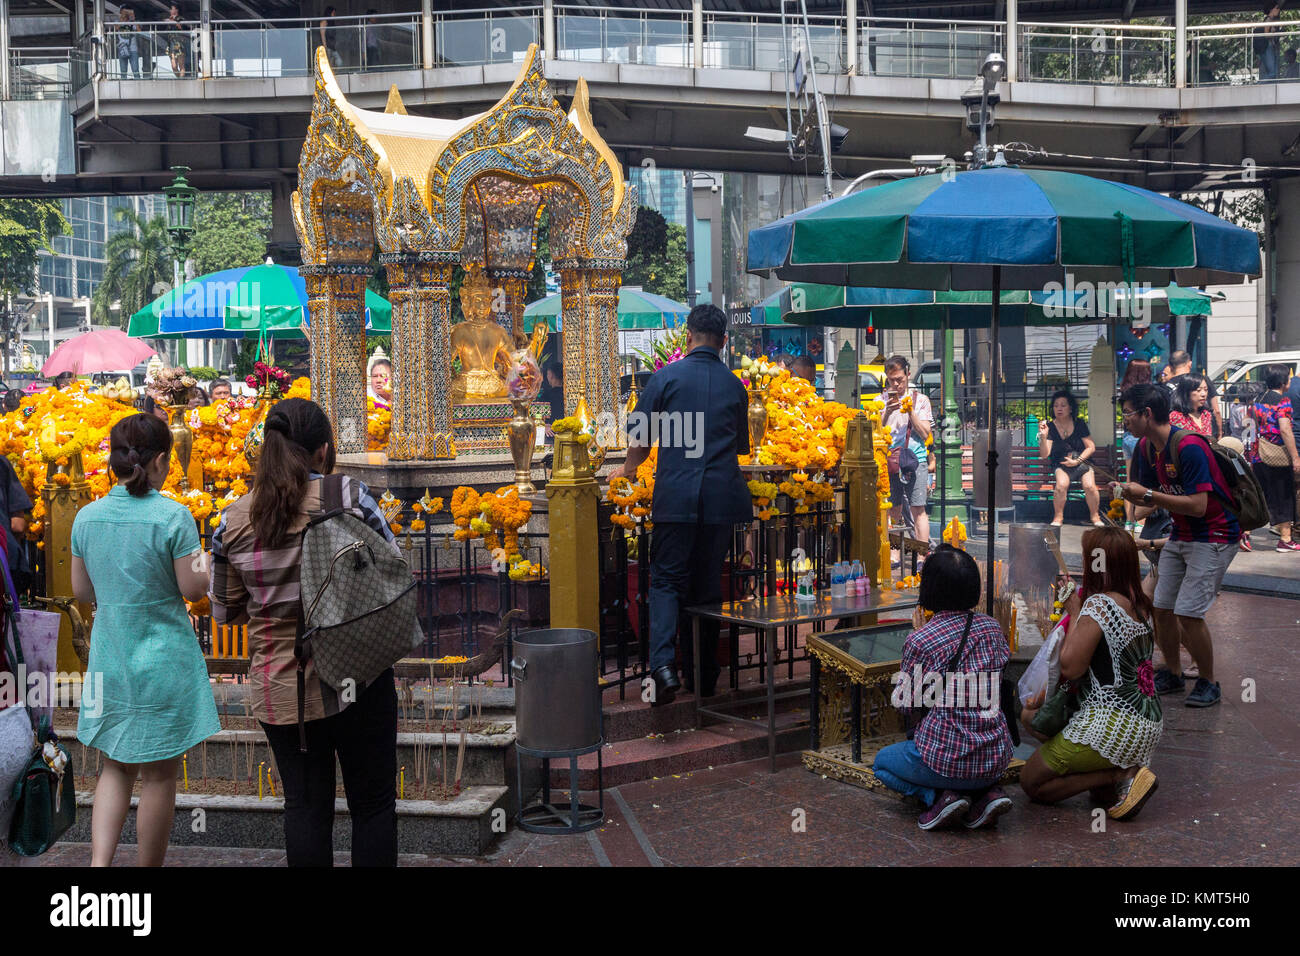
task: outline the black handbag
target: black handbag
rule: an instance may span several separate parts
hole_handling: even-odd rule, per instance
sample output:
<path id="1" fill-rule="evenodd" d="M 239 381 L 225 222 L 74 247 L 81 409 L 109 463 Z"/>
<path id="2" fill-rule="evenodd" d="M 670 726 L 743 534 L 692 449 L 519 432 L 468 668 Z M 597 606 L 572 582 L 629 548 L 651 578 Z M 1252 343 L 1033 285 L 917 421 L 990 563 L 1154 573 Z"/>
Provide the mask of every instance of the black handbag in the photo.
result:
<path id="1" fill-rule="evenodd" d="M 43 854 L 73 825 L 76 813 L 75 775 L 70 753 L 59 741 L 47 717 L 41 716 L 34 728 L 34 749 L 30 759 L 14 786 L 12 797 L 15 807 L 8 838 L 9 847 L 21 857 L 34 857 Z M 5 558 L 0 554 L 8 589 L 3 598 L 7 627 L 14 646 L 14 672 L 21 671 L 24 661 L 17 621 L 18 606 Z"/>
<path id="2" fill-rule="evenodd" d="M 1081 706 L 1077 687 L 1072 681 L 1062 680 L 1056 692 L 1039 708 L 1031 722 L 1032 729 L 1047 737 L 1053 737 L 1062 731 Z"/>

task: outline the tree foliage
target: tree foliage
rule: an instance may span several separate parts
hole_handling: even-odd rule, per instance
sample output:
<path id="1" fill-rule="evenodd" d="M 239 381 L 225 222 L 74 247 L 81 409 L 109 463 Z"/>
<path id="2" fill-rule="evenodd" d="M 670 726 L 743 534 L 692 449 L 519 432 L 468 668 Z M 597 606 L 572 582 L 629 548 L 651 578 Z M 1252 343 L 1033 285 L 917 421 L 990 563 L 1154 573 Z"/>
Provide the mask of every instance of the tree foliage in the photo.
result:
<path id="1" fill-rule="evenodd" d="M 165 220 L 160 216 L 147 220 L 131 209 L 123 207 L 114 211 L 115 219 L 128 223 L 129 228 L 112 236 L 104 245 L 105 262 L 102 279 L 92 295 L 92 311 L 100 321 L 108 322 L 114 301 L 120 302 L 119 318 L 123 330 L 128 327 L 131 315 L 170 289 L 174 278 L 173 252 Z"/>
<path id="2" fill-rule="evenodd" d="M 71 234 L 71 227 L 64 217 L 58 201 L 21 199 L 0 199 L 0 294 L 28 294 L 36 292 L 38 253 L 42 249 L 52 252 L 51 240 L 54 236 Z"/>
<path id="3" fill-rule="evenodd" d="M 684 227 L 675 223 L 668 223 L 658 211 L 642 205 L 638 210 L 636 222 L 628 238 L 627 266 L 622 280 L 625 286 L 639 286 L 648 291 L 682 303 L 686 300 L 686 232 Z"/>
<path id="4" fill-rule="evenodd" d="M 195 230 L 189 255 L 196 275 L 203 275 L 218 271 L 261 264 L 265 258 L 271 218 L 270 195 L 265 192 L 210 192 L 198 194 L 195 211 Z"/>

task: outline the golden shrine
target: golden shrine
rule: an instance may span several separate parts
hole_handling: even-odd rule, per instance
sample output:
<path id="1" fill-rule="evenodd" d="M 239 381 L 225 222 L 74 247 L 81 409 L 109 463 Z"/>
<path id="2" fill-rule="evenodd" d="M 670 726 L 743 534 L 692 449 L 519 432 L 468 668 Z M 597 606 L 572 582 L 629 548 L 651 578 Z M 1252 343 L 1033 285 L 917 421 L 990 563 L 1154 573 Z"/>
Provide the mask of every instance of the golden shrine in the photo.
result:
<path id="1" fill-rule="evenodd" d="M 317 49 L 315 98 L 292 203 L 311 309 L 311 375 L 313 395 L 331 417 L 341 455 L 366 451 L 364 292 L 376 247 L 387 270 L 392 306 L 392 419 L 387 458 L 395 462 L 455 458 L 459 439 L 463 450 L 504 449 L 510 406 L 497 389 L 491 360 L 508 341 L 521 347 L 526 281 L 535 261 L 537 220 L 544 205 L 551 215 L 550 241 L 562 287 L 562 357 L 566 413 L 617 414 L 620 382 L 615 307 L 638 197 L 591 120 L 586 82 L 579 79 L 570 111 L 562 110 L 544 76 L 542 58 L 534 44 L 509 92 L 486 113 L 455 120 L 409 115 L 394 87 L 383 112 L 354 108 L 343 96 L 322 49 Z M 451 280 L 455 265 L 466 268 L 466 323 L 451 325 Z M 506 332 L 483 322 L 484 300 Z"/>

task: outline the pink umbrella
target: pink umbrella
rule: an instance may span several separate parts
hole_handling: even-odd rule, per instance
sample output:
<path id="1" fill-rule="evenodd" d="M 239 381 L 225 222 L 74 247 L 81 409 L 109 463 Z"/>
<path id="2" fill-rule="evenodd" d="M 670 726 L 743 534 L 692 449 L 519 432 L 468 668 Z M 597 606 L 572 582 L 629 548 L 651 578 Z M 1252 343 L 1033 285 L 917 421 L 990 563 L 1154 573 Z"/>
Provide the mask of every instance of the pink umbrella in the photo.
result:
<path id="1" fill-rule="evenodd" d="M 42 368 L 42 374 L 49 379 L 65 371 L 78 375 L 97 372 L 130 369 L 156 354 L 155 350 L 117 328 L 101 328 L 77 336 L 66 341 L 55 349 L 49 359 Z"/>

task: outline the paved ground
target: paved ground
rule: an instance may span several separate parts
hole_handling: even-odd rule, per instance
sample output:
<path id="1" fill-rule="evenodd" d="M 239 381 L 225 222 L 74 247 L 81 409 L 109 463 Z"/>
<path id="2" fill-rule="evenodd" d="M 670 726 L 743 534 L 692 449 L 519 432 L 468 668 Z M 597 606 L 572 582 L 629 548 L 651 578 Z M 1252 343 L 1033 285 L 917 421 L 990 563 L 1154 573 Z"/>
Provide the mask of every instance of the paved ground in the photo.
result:
<path id="1" fill-rule="evenodd" d="M 1300 602 L 1225 592 L 1211 612 L 1224 704 L 1207 710 L 1186 709 L 1179 698 L 1165 698 L 1166 728 L 1153 764 L 1161 786 L 1137 820 L 1125 825 L 1108 821 L 1105 832 L 1094 832 L 1086 795 L 1054 807 L 1030 805 L 1018 788 L 1011 790 L 1016 806 L 995 831 L 924 833 L 915 826 L 916 810 L 900 801 L 808 773 L 794 754 L 782 758 L 782 770 L 771 775 L 763 761 L 714 768 L 686 775 L 625 785 L 605 792 L 606 825 L 590 834 L 568 837 L 531 835 L 512 829 L 483 861 L 403 856 L 401 865 L 545 866 L 746 865 L 1217 865 L 1300 865 L 1300 823 L 1293 811 L 1296 782 L 1300 777 L 1300 720 L 1296 706 L 1300 669 Z M 282 851 L 175 848 L 169 854 L 168 865 L 284 865 Z M 46 865 L 84 865 L 89 859 L 88 845 L 66 845 L 42 858 Z M 1243 700 L 1243 681 L 1254 681 L 1254 701 Z M 123 847 L 118 862 L 134 863 L 134 848 Z"/>
<path id="2" fill-rule="evenodd" d="M 1275 549 L 1279 538 L 1267 529 L 1261 529 L 1252 533 L 1253 552 L 1238 552 L 1224 577 L 1225 590 L 1247 593 L 1284 595 L 1300 599 L 1300 552 L 1279 553 Z M 1063 526 L 1061 538 L 1063 556 L 1072 570 L 1080 570 L 1081 539 L 1088 526 L 1068 523 Z M 982 559 L 986 538 L 980 534 L 973 534 L 967 548 L 971 553 Z M 1006 530 L 1000 530 L 997 549 L 1000 558 L 1006 558 Z"/>

